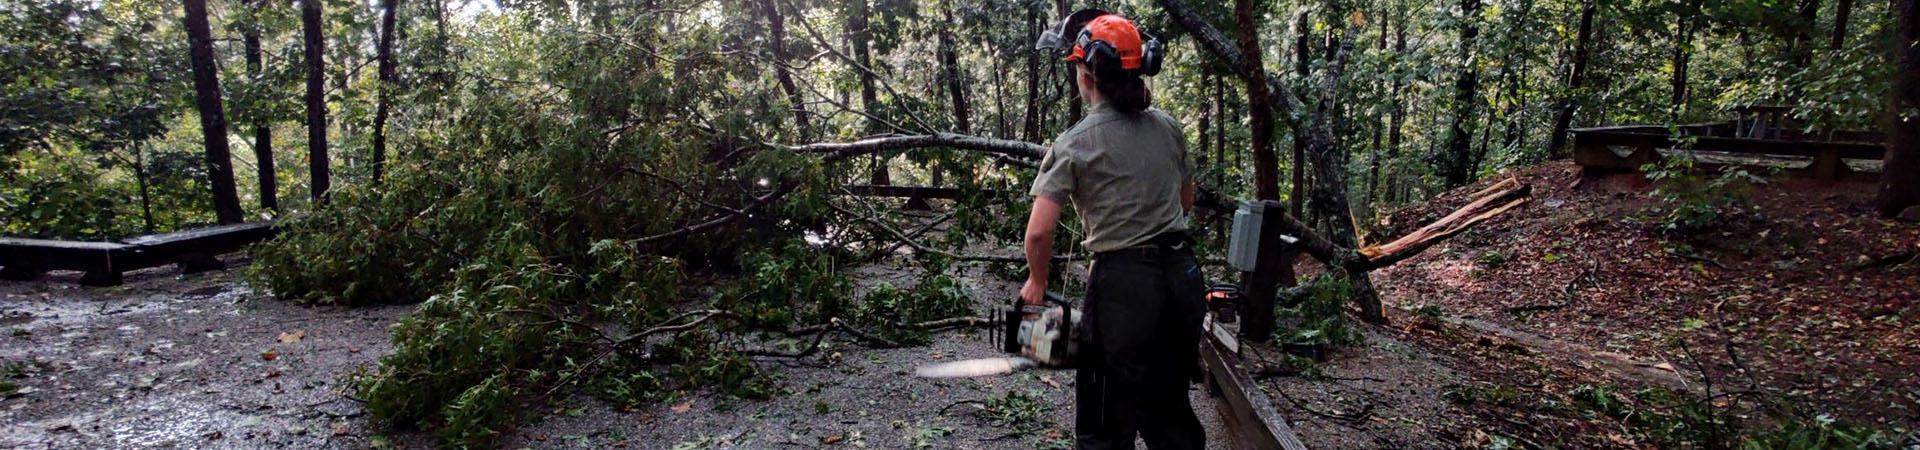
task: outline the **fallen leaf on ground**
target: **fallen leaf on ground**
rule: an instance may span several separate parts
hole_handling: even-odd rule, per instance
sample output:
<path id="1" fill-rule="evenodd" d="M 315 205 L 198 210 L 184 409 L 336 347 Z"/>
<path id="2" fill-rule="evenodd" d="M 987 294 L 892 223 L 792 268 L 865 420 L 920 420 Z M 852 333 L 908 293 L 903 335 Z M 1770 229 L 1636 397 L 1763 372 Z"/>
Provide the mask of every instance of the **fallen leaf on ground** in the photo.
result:
<path id="1" fill-rule="evenodd" d="M 690 411 L 692 407 L 693 403 L 690 399 L 689 401 L 683 402 L 679 404 L 674 405 L 670 408 L 673 412 L 678 413 L 684 413 Z"/>
<path id="2" fill-rule="evenodd" d="M 333 435 L 337 436 L 349 434 L 349 429 L 347 424 L 343 423 L 336 423 L 333 428 Z"/>
<path id="3" fill-rule="evenodd" d="M 305 332 L 302 330 L 292 330 L 294 331 L 284 332 L 279 334 L 278 340 L 280 343 L 287 344 L 295 343 L 301 341 L 305 336 Z"/>
<path id="4" fill-rule="evenodd" d="M 822 438 L 820 443 L 827 445 L 832 445 L 837 444 L 841 442 L 845 439 L 844 435 L 840 435 L 836 434 Z"/>
<path id="5" fill-rule="evenodd" d="M 273 361 L 277 359 L 278 355 L 277 351 L 269 350 L 261 354 L 261 358 L 265 361 Z"/>

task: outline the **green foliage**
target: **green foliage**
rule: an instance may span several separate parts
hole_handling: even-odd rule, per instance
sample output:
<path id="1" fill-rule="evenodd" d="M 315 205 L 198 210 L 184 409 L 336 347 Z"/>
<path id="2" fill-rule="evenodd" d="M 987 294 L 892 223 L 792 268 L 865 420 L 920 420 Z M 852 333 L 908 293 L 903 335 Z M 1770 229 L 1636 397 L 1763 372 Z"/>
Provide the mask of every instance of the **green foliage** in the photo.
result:
<path id="1" fill-rule="evenodd" d="M 985 401 L 983 413 L 988 420 L 998 426 L 1011 428 L 1015 434 L 1024 435 L 1038 431 L 1048 426 L 1050 422 L 1044 419 L 1051 408 L 1042 400 L 1044 392 L 1036 391 L 1023 391 L 1011 390 L 1000 396 L 990 398 Z"/>
<path id="2" fill-rule="evenodd" d="M 1649 195 L 1662 203 L 1654 219 L 1662 231 L 1682 235 L 1699 233 L 1724 225 L 1729 219 L 1751 207 L 1751 193 L 1755 186 L 1767 183 L 1765 179 L 1744 168 L 1724 165 L 1716 176 L 1703 176 L 1695 158 L 1680 153 L 1643 167 L 1647 178 L 1658 185 Z"/>
<path id="3" fill-rule="evenodd" d="M 1572 405 L 1590 418 L 1604 417 L 1631 425 L 1632 429 L 1667 447 L 1685 447 L 1763 449 L 1793 449 L 1797 450 L 1891 448 L 1911 442 L 1916 436 L 1902 434 L 1907 432 L 1841 422 L 1826 414 L 1807 414 L 1794 407 L 1773 408 L 1760 417 L 1744 421 L 1735 417 L 1734 403 L 1709 401 L 1697 395 L 1658 388 L 1648 388 L 1627 393 L 1617 392 L 1608 385 L 1580 385 L 1567 393 Z"/>
<path id="4" fill-rule="evenodd" d="M 930 335 L 915 325 L 923 322 L 972 314 L 972 298 L 958 282 L 946 274 L 928 271 L 911 290 L 902 290 L 884 281 L 870 289 L 854 315 L 856 324 L 875 328 L 880 335 L 896 342 L 910 345 L 926 343 Z"/>
<path id="5" fill-rule="evenodd" d="M 1291 316 L 1298 320 L 1298 325 L 1290 329 L 1276 330 L 1276 339 L 1282 343 L 1321 346 L 1339 346 L 1356 344 L 1364 341 L 1364 336 L 1348 322 L 1344 310 L 1347 300 L 1354 296 L 1354 288 L 1350 280 L 1343 274 L 1338 275 L 1329 273 L 1305 284 L 1307 291 L 1298 307 L 1282 311 L 1282 317 Z"/>

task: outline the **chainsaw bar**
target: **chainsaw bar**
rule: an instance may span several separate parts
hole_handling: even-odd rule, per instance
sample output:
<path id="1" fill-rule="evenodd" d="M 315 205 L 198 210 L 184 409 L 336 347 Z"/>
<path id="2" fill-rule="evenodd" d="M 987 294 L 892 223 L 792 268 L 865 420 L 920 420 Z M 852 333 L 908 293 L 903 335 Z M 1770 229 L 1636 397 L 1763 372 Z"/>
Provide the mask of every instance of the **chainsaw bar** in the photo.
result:
<path id="1" fill-rule="evenodd" d="M 954 378 L 1002 375 L 1037 367 L 1038 363 L 1031 359 L 1023 357 L 1004 357 L 975 359 L 928 365 L 917 368 L 915 372 L 917 376 L 929 378 Z"/>

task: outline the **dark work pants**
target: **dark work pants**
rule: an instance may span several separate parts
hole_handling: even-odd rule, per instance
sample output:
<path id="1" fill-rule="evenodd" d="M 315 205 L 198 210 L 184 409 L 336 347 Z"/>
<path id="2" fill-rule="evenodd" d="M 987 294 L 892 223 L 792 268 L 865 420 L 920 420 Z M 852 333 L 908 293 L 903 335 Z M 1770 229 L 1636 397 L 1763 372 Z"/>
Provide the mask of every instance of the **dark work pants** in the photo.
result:
<path id="1" fill-rule="evenodd" d="M 1204 310 L 1204 285 L 1191 250 L 1151 249 L 1104 253 L 1095 258 L 1085 310 L 1088 353 L 1076 377 L 1076 445 L 1081 449 L 1133 449 L 1137 434 L 1151 450 L 1205 448 L 1206 435 L 1190 403 L 1187 390 L 1198 369 L 1198 342 Z"/>

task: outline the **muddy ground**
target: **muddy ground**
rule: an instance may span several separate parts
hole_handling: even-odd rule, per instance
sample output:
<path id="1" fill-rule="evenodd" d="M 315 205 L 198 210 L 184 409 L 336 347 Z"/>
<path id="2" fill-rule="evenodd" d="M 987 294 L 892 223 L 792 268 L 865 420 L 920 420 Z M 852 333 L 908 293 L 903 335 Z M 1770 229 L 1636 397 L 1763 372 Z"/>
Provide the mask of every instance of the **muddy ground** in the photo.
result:
<path id="1" fill-rule="evenodd" d="M 432 436 L 416 430 L 391 430 L 373 422 L 343 388 L 343 379 L 389 351 L 386 326 L 413 309 L 411 304 L 348 308 L 295 306 L 255 292 L 239 276 L 246 258 L 234 256 L 227 271 L 183 276 L 168 268 L 129 273 L 123 286 L 95 289 L 76 285 L 78 274 L 59 272 L 39 281 L 0 283 L 0 359 L 18 390 L 0 402 L 0 448 L 432 448 Z M 998 356 L 983 336 L 957 331 L 939 335 L 931 346 L 878 350 L 844 342 L 808 360 L 766 360 L 759 363 L 777 370 L 785 394 L 766 401 L 731 399 L 698 391 L 639 410 L 621 411 L 581 395 L 529 414 L 540 416 L 503 438 L 502 448 L 920 448 L 1017 449 L 1057 447 L 1071 435 L 1071 372 L 1031 372 L 1015 376 L 958 380 L 917 379 L 908 375 L 914 365 L 951 359 Z M 1011 393 L 1030 396 L 1037 423 L 1008 424 L 987 415 L 981 405 Z M 984 305 L 1017 287 L 976 272 L 962 279 Z M 1195 404 L 1214 439 L 1209 447 L 1226 449 L 1211 400 L 1196 385 Z M 867 268 L 859 276 L 863 284 L 904 276 L 882 268 Z"/>

